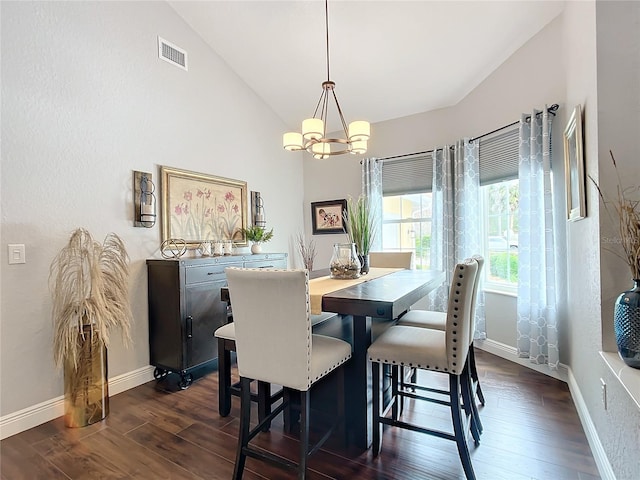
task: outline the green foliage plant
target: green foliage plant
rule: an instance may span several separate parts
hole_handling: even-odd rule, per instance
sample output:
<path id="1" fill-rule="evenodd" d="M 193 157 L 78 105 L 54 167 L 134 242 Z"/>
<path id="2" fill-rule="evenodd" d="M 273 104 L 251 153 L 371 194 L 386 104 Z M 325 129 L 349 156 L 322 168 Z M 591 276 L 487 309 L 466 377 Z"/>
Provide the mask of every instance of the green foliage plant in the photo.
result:
<path id="1" fill-rule="evenodd" d="M 351 243 L 355 243 L 358 255 L 369 255 L 372 244 L 376 234 L 375 228 L 372 222 L 374 213 L 370 203 L 367 198 L 361 195 L 356 201 L 350 197 L 347 202 L 347 207 L 343 214 L 346 227 L 346 232 Z"/>
<path id="2" fill-rule="evenodd" d="M 249 242 L 250 241 L 256 243 L 262 243 L 267 242 L 272 239 L 274 234 L 272 229 L 268 230 L 259 226 L 253 225 L 241 230 Z"/>

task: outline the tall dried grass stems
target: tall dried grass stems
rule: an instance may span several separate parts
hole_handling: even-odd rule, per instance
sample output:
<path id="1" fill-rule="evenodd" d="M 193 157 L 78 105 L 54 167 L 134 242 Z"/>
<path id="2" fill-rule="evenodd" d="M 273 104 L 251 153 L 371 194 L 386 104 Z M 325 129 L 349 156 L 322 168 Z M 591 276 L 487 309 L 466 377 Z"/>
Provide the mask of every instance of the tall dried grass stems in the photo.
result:
<path id="1" fill-rule="evenodd" d="M 614 216 L 608 206 L 612 205 L 617 217 L 617 221 L 620 237 L 620 241 L 624 254 L 622 255 L 614 250 L 610 250 L 625 261 L 629 266 L 634 279 L 640 279 L 640 200 L 636 199 L 640 196 L 640 186 L 623 187 L 615 159 L 613 153 L 610 151 L 611 158 L 616 172 L 617 180 L 617 196 L 615 200 L 611 201 L 607 200 L 597 182 L 590 175 L 589 177 L 597 189 L 606 211 L 613 221 L 615 222 Z M 637 198 L 630 198 L 630 194 L 636 197 Z"/>
<path id="2" fill-rule="evenodd" d="M 307 270 L 312 271 L 313 269 L 313 265 L 316 254 L 316 247 L 315 242 L 312 238 L 307 244 L 304 234 L 298 233 L 296 241 L 297 242 L 298 250 L 301 256 L 304 265 Z"/>
<path id="3" fill-rule="evenodd" d="M 350 197 L 347 202 L 347 209 L 343 213 L 348 237 L 350 242 L 355 243 L 358 255 L 365 255 L 369 254 L 376 232 L 373 223 L 373 216 L 375 212 L 367 198 L 361 195 L 356 201 Z"/>
<path id="4" fill-rule="evenodd" d="M 76 370 L 82 349 L 78 339 L 80 334 L 84 338 L 83 325 L 89 325 L 91 333 L 105 346 L 109 346 L 110 330 L 114 328 L 120 328 L 125 346 L 131 342 L 130 330 L 132 321 L 128 290 L 129 258 L 124 245 L 120 238 L 114 233 L 107 234 L 103 244 L 95 242 L 87 230 L 80 228 L 73 232 L 68 243 L 55 258 L 50 267 L 49 283 L 53 304 L 52 316 L 54 327 L 54 358 L 57 366 L 63 365 L 65 359 L 70 359 Z"/>

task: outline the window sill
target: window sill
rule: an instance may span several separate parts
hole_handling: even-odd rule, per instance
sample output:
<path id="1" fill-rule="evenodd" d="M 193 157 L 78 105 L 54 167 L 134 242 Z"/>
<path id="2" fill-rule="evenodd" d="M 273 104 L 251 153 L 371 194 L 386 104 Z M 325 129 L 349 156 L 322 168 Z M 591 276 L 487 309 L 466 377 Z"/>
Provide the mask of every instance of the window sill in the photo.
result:
<path id="1" fill-rule="evenodd" d="M 607 352 L 601 351 L 600 354 L 611 371 L 634 401 L 637 407 L 640 409 L 640 369 L 637 369 L 627 366 L 619 356 L 617 352 Z"/>
<path id="2" fill-rule="evenodd" d="M 511 297 L 517 297 L 517 292 L 513 291 L 499 290 L 497 289 L 485 288 L 484 287 L 483 292 L 493 294 L 506 296 Z"/>

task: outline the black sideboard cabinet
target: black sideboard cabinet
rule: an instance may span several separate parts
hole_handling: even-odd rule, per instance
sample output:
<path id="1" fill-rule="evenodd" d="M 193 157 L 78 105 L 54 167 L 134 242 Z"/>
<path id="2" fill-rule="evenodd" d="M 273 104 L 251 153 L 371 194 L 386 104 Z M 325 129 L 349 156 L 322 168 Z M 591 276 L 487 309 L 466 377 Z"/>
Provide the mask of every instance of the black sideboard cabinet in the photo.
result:
<path id="1" fill-rule="evenodd" d="M 150 364 L 155 367 L 154 378 L 160 379 L 171 373 L 177 373 L 181 377 L 179 385 L 183 390 L 192 383 L 191 370 L 210 362 L 217 368 L 217 343 L 213 335 L 214 331 L 227 322 L 227 304 L 221 298 L 221 288 L 227 285 L 224 269 L 228 267 L 259 268 L 287 268 L 287 253 L 255 254 L 173 259 L 147 259 L 148 279 L 149 330 Z"/>

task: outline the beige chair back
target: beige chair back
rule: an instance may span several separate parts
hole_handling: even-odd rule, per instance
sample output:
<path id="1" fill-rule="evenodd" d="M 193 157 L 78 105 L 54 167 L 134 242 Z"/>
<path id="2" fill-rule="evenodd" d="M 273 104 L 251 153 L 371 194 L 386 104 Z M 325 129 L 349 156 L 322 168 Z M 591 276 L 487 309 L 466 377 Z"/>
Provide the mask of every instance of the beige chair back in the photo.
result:
<path id="1" fill-rule="evenodd" d="M 392 268 L 398 268 L 411 269 L 413 266 L 413 252 L 370 252 L 369 261 L 369 267 Z"/>
<path id="2" fill-rule="evenodd" d="M 474 289 L 478 268 L 478 262 L 472 257 L 457 264 L 454 269 L 449 296 L 445 334 L 446 334 L 446 350 L 449 372 L 458 375 L 462 372 L 466 359 L 470 342 L 471 330 L 470 326 Z"/>
<path id="3" fill-rule="evenodd" d="M 472 257 L 478 264 L 478 269 L 476 275 L 476 279 L 474 283 L 472 304 L 470 313 L 471 317 L 470 328 L 470 342 L 473 342 L 474 337 L 475 333 L 475 314 L 477 302 L 477 298 L 481 281 L 482 270 L 484 265 L 484 258 L 480 255 L 473 255 Z"/>
<path id="4" fill-rule="evenodd" d="M 309 308 L 308 272 L 304 270 L 284 270 L 225 268 L 228 282 L 235 326 L 238 369 L 240 376 L 293 388 L 302 391 L 308 390 L 312 382 L 310 370 L 312 341 Z"/>

